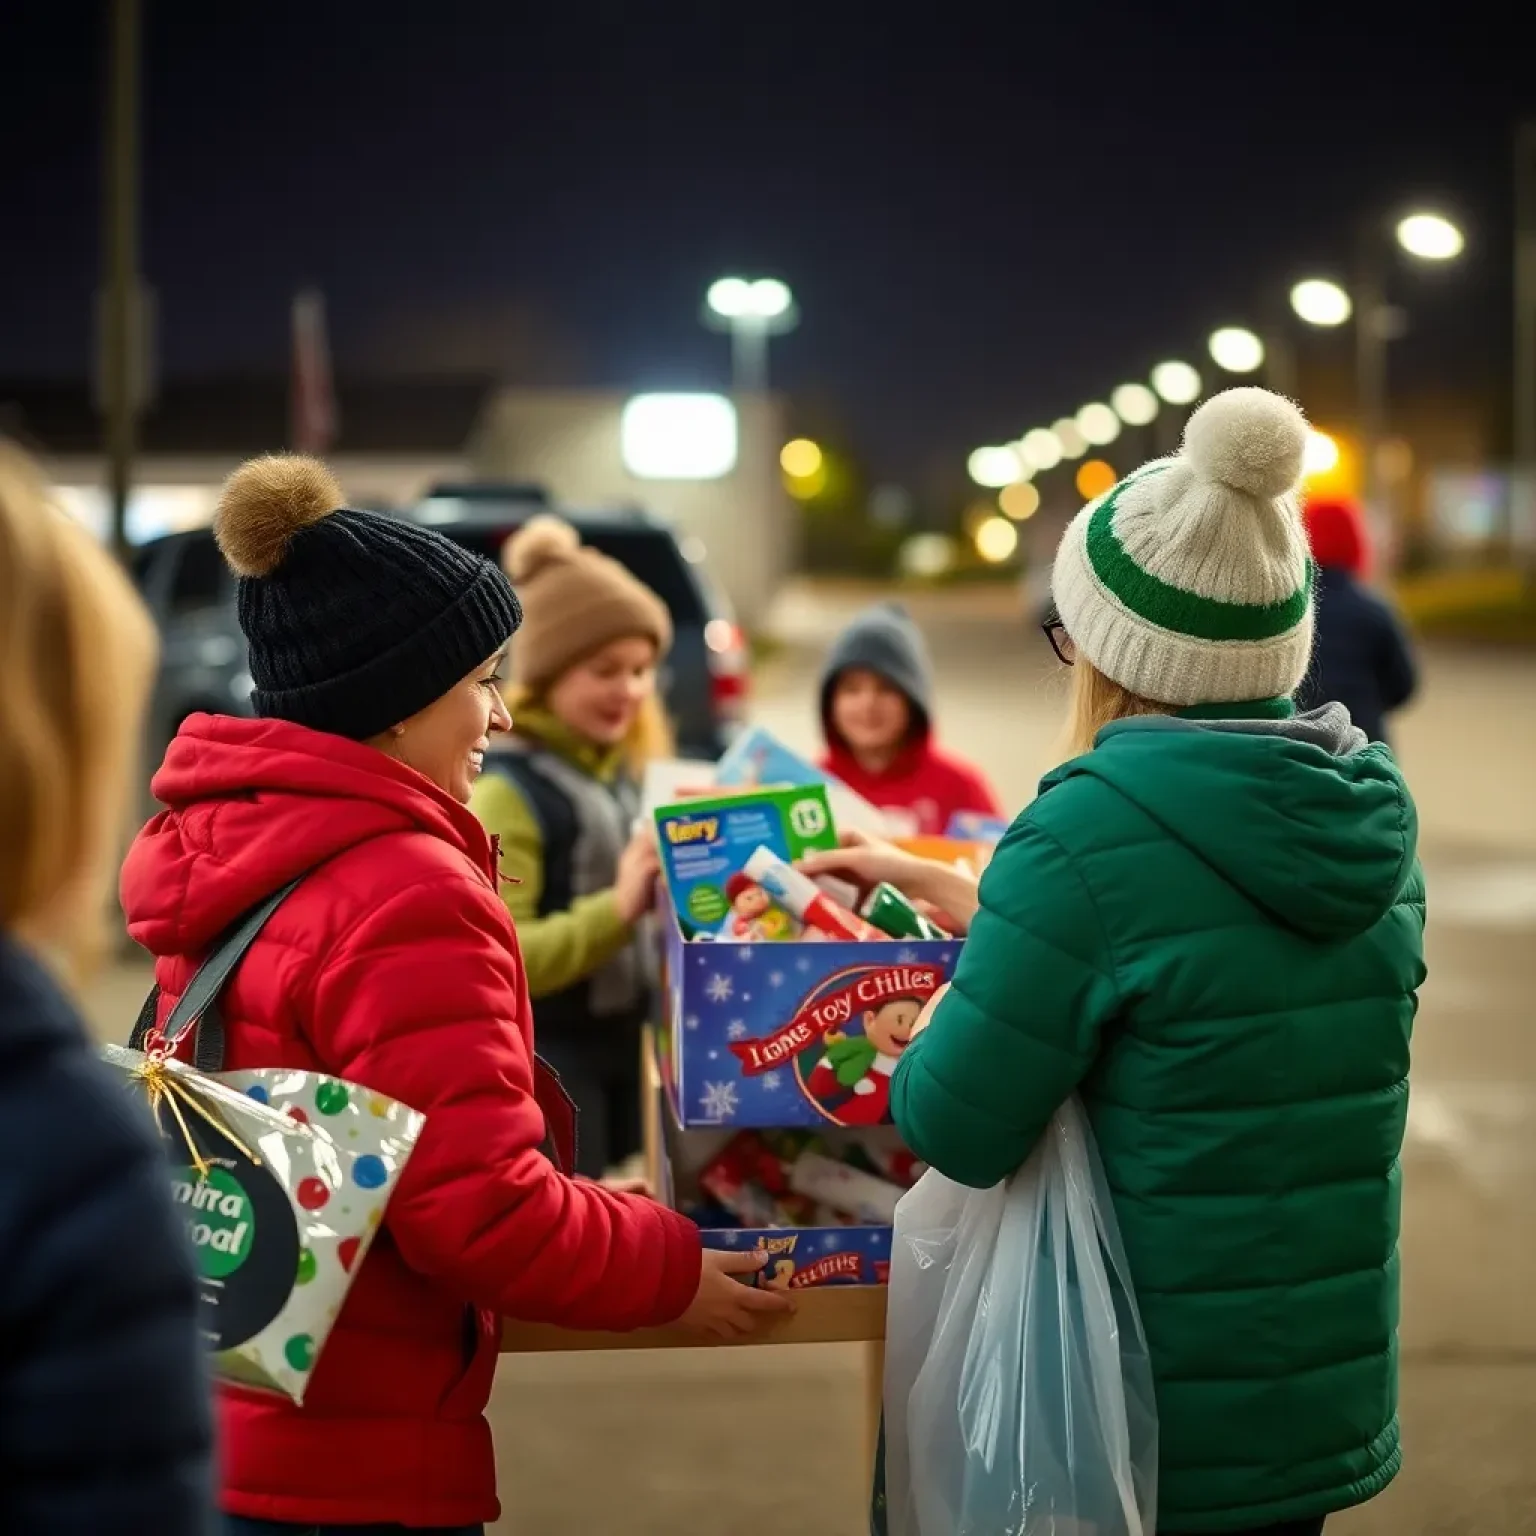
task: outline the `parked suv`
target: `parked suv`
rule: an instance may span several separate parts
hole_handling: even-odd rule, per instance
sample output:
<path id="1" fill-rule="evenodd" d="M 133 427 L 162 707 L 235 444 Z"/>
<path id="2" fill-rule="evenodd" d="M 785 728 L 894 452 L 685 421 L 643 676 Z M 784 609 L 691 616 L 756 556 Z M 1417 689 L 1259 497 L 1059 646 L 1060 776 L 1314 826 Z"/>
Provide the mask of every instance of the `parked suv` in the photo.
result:
<path id="1" fill-rule="evenodd" d="M 679 538 L 664 524 L 640 510 L 592 513 L 559 509 L 589 544 L 616 559 L 661 597 L 671 612 L 676 639 L 662 670 L 661 686 L 682 755 L 713 759 L 722 752 L 745 706 L 749 670 L 743 636 L 725 602 L 703 570 L 703 546 L 695 539 Z M 194 712 L 249 714 L 252 686 L 236 613 L 235 584 L 208 529 L 167 535 L 138 548 L 133 559 L 136 579 L 161 631 L 162 657 L 151 706 L 146 749 L 155 764 L 184 719 Z M 542 494 L 525 486 L 439 486 L 416 508 L 397 515 L 423 522 L 460 544 L 495 559 L 506 536 L 548 504 Z"/>

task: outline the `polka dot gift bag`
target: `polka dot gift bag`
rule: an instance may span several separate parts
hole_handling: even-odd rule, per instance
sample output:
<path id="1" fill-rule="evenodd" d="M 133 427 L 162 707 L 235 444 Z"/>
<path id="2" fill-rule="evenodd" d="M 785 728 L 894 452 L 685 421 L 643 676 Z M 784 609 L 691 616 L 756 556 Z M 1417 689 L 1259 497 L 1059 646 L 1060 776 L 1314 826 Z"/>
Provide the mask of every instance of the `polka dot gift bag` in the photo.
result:
<path id="1" fill-rule="evenodd" d="M 107 1059 L 144 1085 L 171 1163 L 172 1192 L 194 1249 L 201 1280 L 201 1323 L 216 1377 L 231 1384 L 278 1392 L 300 1404 L 315 1365 L 426 1118 L 392 1100 L 322 1074 L 274 1068 L 209 1076 L 176 1062 L 108 1046 Z"/>
<path id="2" fill-rule="evenodd" d="M 201 1323 L 217 1378 L 242 1387 L 273 1391 L 301 1404 L 315 1365 L 425 1122 L 425 1116 L 388 1098 L 318 1072 L 279 1068 L 223 1072 L 223 1029 L 217 1002 L 226 982 L 272 912 L 299 882 L 294 881 L 244 917 L 199 968 L 161 1027 L 157 1025 L 158 989 L 147 998 L 127 1049 L 107 1046 L 103 1054 L 146 1098 L 169 1156 L 173 1197 L 185 1219 L 201 1278 Z M 190 1041 L 194 1066 L 172 1058 L 183 1041 Z"/>

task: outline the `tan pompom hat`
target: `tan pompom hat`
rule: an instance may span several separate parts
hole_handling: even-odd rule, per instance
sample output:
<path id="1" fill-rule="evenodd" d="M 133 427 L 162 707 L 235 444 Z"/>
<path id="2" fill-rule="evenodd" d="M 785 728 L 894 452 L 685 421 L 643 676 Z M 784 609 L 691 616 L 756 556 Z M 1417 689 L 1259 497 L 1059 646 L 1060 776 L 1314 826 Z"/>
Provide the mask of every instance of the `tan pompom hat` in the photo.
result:
<path id="1" fill-rule="evenodd" d="M 582 543 L 576 529 L 558 517 L 540 513 L 507 540 L 502 550 L 502 564 L 520 599 L 524 618 L 509 657 L 514 681 L 533 694 L 542 693 L 572 665 L 614 640 L 634 636 L 652 639 L 660 657 L 669 649 L 673 635 L 670 614 L 661 599 L 614 559 Z"/>

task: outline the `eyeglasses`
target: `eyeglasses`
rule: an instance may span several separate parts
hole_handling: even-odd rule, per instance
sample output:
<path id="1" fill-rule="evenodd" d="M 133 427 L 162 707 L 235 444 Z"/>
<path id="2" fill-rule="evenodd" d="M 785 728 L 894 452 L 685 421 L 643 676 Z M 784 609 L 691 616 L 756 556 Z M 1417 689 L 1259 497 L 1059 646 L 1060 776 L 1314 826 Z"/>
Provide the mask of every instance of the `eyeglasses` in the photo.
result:
<path id="1" fill-rule="evenodd" d="M 1058 611 L 1052 607 L 1041 626 L 1042 630 L 1058 660 L 1065 665 L 1072 666 L 1075 660 L 1075 645 L 1067 631 Z"/>

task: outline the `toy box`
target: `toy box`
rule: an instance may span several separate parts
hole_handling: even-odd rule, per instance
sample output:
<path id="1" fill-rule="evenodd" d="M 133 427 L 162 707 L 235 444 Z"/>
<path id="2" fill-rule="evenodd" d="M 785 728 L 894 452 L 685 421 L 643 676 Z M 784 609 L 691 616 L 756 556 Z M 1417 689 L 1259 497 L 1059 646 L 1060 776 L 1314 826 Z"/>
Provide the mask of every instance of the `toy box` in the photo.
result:
<path id="1" fill-rule="evenodd" d="M 765 1248 L 769 1259 L 756 1284 L 797 1290 L 830 1286 L 884 1285 L 889 1277 L 892 1231 L 891 1224 L 844 1222 L 832 1225 L 793 1227 L 714 1224 L 732 1219 L 717 1208 L 699 1188 L 699 1176 L 729 1140 L 728 1132 L 684 1131 L 679 1124 L 671 1097 L 663 1095 L 658 1197 L 698 1221 L 705 1246 L 741 1250 Z M 886 1138 L 895 1152 L 901 1149 L 893 1127 L 867 1134 Z M 830 1139 L 855 1134 L 832 1131 Z"/>
<path id="2" fill-rule="evenodd" d="M 738 735 L 716 765 L 715 782 L 722 787 L 768 785 L 801 787 L 814 784 L 826 785 L 830 805 L 839 827 L 854 828 L 882 837 L 894 834 L 886 815 L 835 776 L 796 753 L 765 729 L 754 725 Z"/>
<path id="3" fill-rule="evenodd" d="M 1010 823 L 1005 819 L 976 812 L 961 812 L 953 813 L 943 835 L 948 839 L 994 846 L 1008 830 Z"/>
<path id="4" fill-rule="evenodd" d="M 667 888 L 675 913 L 690 934 L 745 936 L 748 914 L 735 912 L 736 894 L 730 887 L 756 848 L 765 847 L 790 863 L 809 850 L 837 847 L 837 835 L 824 784 L 789 788 L 764 788 L 748 793 L 687 800 L 655 810 L 659 849 Z M 762 912 L 751 913 L 753 920 L 762 918 Z"/>
<path id="5" fill-rule="evenodd" d="M 664 967 L 668 1016 L 661 1067 L 683 1126 L 782 1127 L 871 1126 L 888 1122 L 890 1075 L 922 1006 L 951 976 L 960 948 L 960 940 L 744 943 L 686 941 L 675 920 L 664 927 Z"/>

